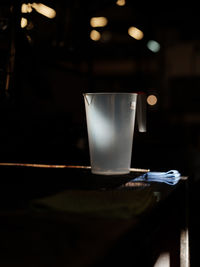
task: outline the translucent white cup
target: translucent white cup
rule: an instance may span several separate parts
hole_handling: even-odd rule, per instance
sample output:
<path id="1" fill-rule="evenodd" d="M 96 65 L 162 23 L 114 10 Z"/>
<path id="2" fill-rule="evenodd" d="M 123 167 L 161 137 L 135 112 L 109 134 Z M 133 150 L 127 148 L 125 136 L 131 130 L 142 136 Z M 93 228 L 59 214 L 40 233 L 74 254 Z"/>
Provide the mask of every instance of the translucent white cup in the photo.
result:
<path id="1" fill-rule="evenodd" d="M 84 98 L 86 113 L 89 146 L 91 169 L 92 173 L 104 175 L 117 175 L 126 174 L 130 172 L 132 149 L 134 130 L 137 99 L 143 98 L 145 96 L 134 93 L 84 93 Z M 146 129 L 145 109 L 140 107 L 138 110 L 138 119 L 139 131 L 144 132 Z M 141 107 L 144 101 L 138 101 L 138 103 Z"/>

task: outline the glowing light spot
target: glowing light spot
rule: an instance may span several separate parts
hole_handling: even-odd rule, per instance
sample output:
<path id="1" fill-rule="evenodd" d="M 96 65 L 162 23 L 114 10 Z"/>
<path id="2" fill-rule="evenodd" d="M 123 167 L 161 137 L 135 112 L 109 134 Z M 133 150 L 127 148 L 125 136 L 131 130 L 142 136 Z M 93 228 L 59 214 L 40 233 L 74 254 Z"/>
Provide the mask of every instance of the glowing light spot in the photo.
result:
<path id="1" fill-rule="evenodd" d="M 135 27 L 130 27 L 128 30 L 128 34 L 132 37 L 137 40 L 141 40 L 144 36 L 143 32 L 137 28 Z"/>
<path id="2" fill-rule="evenodd" d="M 53 9 L 43 4 L 39 3 L 33 3 L 31 6 L 39 13 L 42 15 L 47 17 L 51 19 L 55 17 L 56 15 L 56 11 Z"/>
<path id="3" fill-rule="evenodd" d="M 157 100 L 158 101 L 156 96 L 154 95 L 149 95 L 147 98 L 147 103 L 152 106 L 157 104 Z"/>
<path id="4" fill-rule="evenodd" d="M 159 51 L 160 49 L 160 44 L 157 42 L 153 40 L 149 40 L 147 44 L 148 49 L 153 52 L 155 53 Z"/>
<path id="5" fill-rule="evenodd" d="M 27 19 L 22 17 L 21 20 L 21 28 L 25 28 L 28 24 L 28 23 Z"/>
<path id="6" fill-rule="evenodd" d="M 24 2 L 21 6 L 21 12 L 24 13 L 31 13 L 33 8 L 39 13 L 40 13 L 40 14 L 52 19 L 53 18 L 56 16 L 56 11 L 53 9 L 41 3 L 35 3 L 29 4 L 31 3 L 26 4 Z"/>
<path id="7" fill-rule="evenodd" d="M 24 2 L 21 6 L 21 12 L 24 13 L 31 13 L 32 12 L 32 8 L 30 3 L 26 4 Z"/>
<path id="8" fill-rule="evenodd" d="M 116 4 L 119 6 L 124 6 L 126 4 L 125 0 L 117 0 Z"/>
<path id="9" fill-rule="evenodd" d="M 90 25 L 93 27 L 104 27 L 106 26 L 108 22 L 107 18 L 103 17 L 94 17 L 90 19 Z"/>
<path id="10" fill-rule="evenodd" d="M 100 40 L 101 36 L 101 35 L 98 31 L 94 30 L 93 29 L 90 33 L 90 37 L 93 41 L 97 41 Z"/>

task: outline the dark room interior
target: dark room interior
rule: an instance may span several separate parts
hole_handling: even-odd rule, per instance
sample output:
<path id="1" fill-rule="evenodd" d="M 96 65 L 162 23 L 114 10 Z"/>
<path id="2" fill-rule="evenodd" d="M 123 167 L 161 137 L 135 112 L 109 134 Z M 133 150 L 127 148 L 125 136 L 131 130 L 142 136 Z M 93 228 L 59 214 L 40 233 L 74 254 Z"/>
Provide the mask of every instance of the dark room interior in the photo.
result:
<path id="1" fill-rule="evenodd" d="M 0 111 L 1 115 L 0 138 L 0 171 L 1 181 L 0 232 L 2 237 L 0 243 L 1 252 L 0 266 L 104 266 L 119 263 L 123 266 L 178 267 L 200 266 L 199 251 L 200 225 L 199 198 L 200 182 L 200 20 L 198 5 L 192 2 L 179 5 L 159 4 L 142 1 L 138 3 L 132 0 L 45 0 L 40 2 L 1 0 L 0 5 Z M 146 98 L 146 132 L 140 133 L 135 123 L 131 163 L 132 168 L 146 169 L 156 172 L 179 171 L 183 179 L 173 187 L 154 184 L 152 189 L 144 184 L 116 192 L 113 188 L 108 200 L 110 206 L 116 201 L 120 207 L 124 200 L 132 212 L 129 218 L 123 209 L 117 221 L 115 215 L 107 220 L 101 217 L 102 224 L 98 223 L 97 208 L 91 218 L 85 215 L 82 200 L 86 211 L 88 205 L 83 198 L 87 192 L 99 194 L 98 190 L 84 191 L 92 180 L 86 170 L 74 172 L 65 166 L 90 166 L 90 157 L 86 117 L 83 93 L 105 93 L 106 92 L 145 94 Z M 146 212 L 149 223 L 147 229 L 142 214 L 140 219 L 138 208 L 128 201 L 141 202 L 140 213 L 145 205 L 141 197 L 146 197 L 148 203 L 152 204 L 144 191 L 152 190 L 155 201 L 160 202 L 152 212 Z M 72 198 L 70 192 L 60 205 L 52 200 L 54 196 L 68 190 L 72 190 L 80 202 L 72 203 L 73 208 L 78 205 L 80 213 L 74 215 L 72 207 L 66 211 Z M 182 243 L 177 246 L 177 232 L 181 226 L 186 231 L 187 249 Z M 161 252 L 171 252 L 168 262 L 156 260 Z M 58 205 L 62 212 L 51 211 L 45 201 L 49 196 L 51 205 Z M 109 183 L 105 176 L 95 176 L 98 183 Z M 92 19 L 102 18 L 97 24 L 92 24 Z M 141 239 L 147 234 L 150 237 L 141 242 L 140 235 L 142 231 Z M 151 225 L 156 221 L 159 225 L 155 230 Z M 85 226 L 91 224 L 91 219 L 95 226 L 91 229 Z M 130 175 L 125 175 L 126 181 L 130 180 Z M 102 201 L 107 203 L 105 195 Z M 48 165 L 54 168 L 44 168 Z"/>

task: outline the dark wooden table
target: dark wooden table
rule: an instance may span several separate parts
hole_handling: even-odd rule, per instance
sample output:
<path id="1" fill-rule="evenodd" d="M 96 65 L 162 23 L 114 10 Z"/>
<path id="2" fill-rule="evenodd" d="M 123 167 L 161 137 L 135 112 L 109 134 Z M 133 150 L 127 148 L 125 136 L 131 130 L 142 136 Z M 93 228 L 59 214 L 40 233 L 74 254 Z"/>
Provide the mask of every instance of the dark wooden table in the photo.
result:
<path id="1" fill-rule="evenodd" d="M 102 176 L 92 175 L 90 170 L 69 168 L 46 168 L 15 166 L 0 166 L 1 184 L 0 225 L 0 266 L 108 266 L 118 264 L 122 266 L 166 266 L 163 262 L 171 267 L 176 266 L 189 267 L 188 213 L 187 192 L 188 177 L 182 177 L 176 185 L 172 186 L 163 183 L 135 182 L 131 180 L 142 173 L 136 172 L 121 176 Z"/>

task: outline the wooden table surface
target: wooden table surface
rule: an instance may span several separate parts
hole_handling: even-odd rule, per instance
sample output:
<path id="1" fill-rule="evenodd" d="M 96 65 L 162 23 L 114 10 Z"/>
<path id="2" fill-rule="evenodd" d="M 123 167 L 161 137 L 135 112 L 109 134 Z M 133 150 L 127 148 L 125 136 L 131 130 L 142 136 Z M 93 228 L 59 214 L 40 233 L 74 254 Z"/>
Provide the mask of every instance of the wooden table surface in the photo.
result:
<path id="1" fill-rule="evenodd" d="M 162 228 L 161 233 L 167 244 L 167 232 L 173 233 L 173 238 L 178 235 L 180 228 L 185 226 L 185 198 L 184 193 L 186 180 L 182 179 L 174 187 L 163 183 L 134 182 L 133 178 L 141 174 L 140 172 L 131 172 L 129 175 L 110 177 L 92 175 L 89 169 L 65 169 L 10 166 L 0 166 L 1 184 L 0 235 L 0 266 L 103 266 L 120 262 L 125 266 L 132 266 L 133 262 L 138 266 L 152 266 L 159 249 L 159 228 Z M 176 222 L 171 221 L 174 217 Z M 163 229 L 167 229 L 164 234 Z M 151 250 L 148 246 L 152 246 Z"/>

